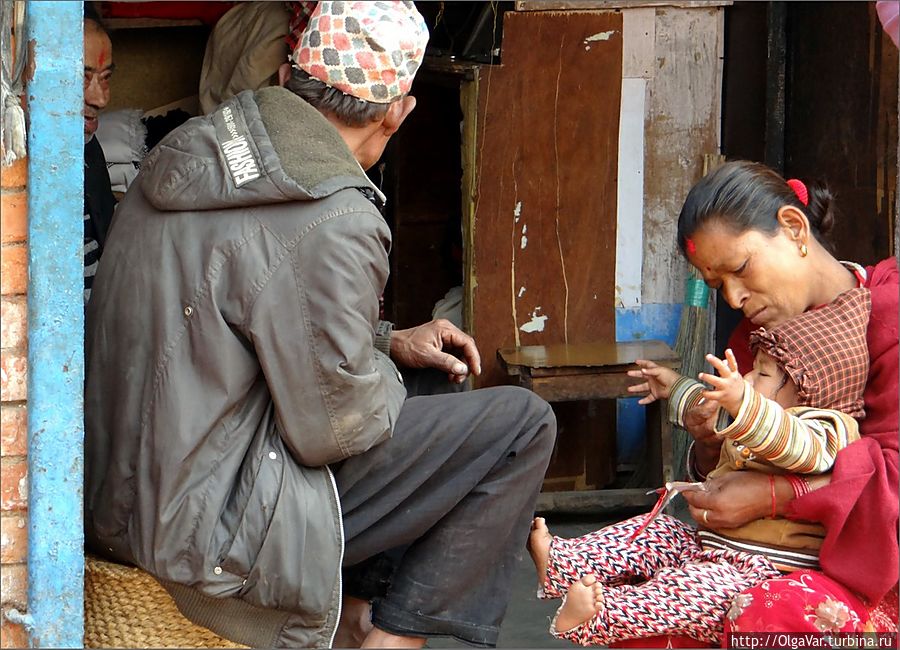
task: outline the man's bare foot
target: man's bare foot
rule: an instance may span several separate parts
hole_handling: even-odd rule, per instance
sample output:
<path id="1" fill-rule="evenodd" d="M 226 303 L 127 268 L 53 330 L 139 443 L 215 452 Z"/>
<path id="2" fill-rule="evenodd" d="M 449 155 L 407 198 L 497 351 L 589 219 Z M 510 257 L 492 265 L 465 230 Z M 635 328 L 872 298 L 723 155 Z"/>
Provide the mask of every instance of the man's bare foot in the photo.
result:
<path id="1" fill-rule="evenodd" d="M 566 599 L 558 614 L 555 626 L 557 631 L 566 632 L 593 618 L 601 609 L 603 605 L 603 596 L 602 587 L 594 575 L 585 575 L 579 581 L 572 584 L 568 590 Z"/>
<path id="2" fill-rule="evenodd" d="M 349 596 L 343 598 L 341 617 L 333 642 L 333 648 L 357 648 L 361 647 L 367 636 L 374 629 L 371 620 L 371 606 L 368 601 Z"/>
<path id="3" fill-rule="evenodd" d="M 543 588 L 546 580 L 549 558 L 549 550 L 552 537 L 546 525 L 545 519 L 541 517 L 537 517 L 533 520 L 531 532 L 529 536 L 528 549 L 537 570 L 538 584 L 539 588 Z"/>

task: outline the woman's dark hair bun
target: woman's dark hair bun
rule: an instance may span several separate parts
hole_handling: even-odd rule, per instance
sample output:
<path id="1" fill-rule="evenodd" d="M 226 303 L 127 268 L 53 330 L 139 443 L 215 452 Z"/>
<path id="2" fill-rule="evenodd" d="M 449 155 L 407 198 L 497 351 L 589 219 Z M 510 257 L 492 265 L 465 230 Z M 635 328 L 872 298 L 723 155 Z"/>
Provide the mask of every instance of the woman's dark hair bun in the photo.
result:
<path id="1" fill-rule="evenodd" d="M 811 225 L 820 237 L 827 237 L 834 227 L 835 223 L 835 196 L 824 183 L 817 181 L 810 181 L 805 183 L 808 191 L 809 198 L 808 205 L 803 209 Z"/>

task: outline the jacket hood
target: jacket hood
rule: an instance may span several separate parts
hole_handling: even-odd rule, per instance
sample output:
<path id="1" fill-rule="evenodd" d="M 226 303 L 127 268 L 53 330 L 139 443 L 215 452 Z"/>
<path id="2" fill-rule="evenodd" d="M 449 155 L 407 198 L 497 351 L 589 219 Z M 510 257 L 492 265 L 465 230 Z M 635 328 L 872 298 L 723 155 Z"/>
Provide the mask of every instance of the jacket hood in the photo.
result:
<path id="1" fill-rule="evenodd" d="M 381 195 L 365 174 L 334 127 L 311 105 L 284 88 L 272 87 L 256 91 L 245 91 L 225 102 L 208 115 L 191 119 L 160 142 L 144 161 L 142 188 L 149 202 L 157 209 L 167 211 L 195 211 L 319 199 L 348 188 L 358 188 L 369 194 Z"/>

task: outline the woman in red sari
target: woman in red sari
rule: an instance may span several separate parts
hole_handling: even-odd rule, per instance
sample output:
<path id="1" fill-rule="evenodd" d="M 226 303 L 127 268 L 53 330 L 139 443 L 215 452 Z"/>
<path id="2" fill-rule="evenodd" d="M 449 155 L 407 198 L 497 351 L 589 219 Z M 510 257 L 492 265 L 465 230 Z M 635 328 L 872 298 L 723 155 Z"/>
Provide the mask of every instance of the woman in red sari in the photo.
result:
<path id="1" fill-rule="evenodd" d="M 832 474 L 811 479 L 806 489 L 798 482 L 780 477 L 772 494 L 766 476 L 737 472 L 709 482 L 709 491 L 685 493 L 693 517 L 721 527 L 734 527 L 772 513 L 823 524 L 827 532 L 820 554 L 821 573 L 806 571 L 766 581 L 736 598 L 727 618 L 723 644 L 728 645 L 728 632 L 826 632 L 897 631 L 898 535 L 898 267 L 894 257 L 868 268 L 833 258 L 824 239 L 834 222 L 833 197 L 824 186 L 783 179 L 771 169 L 756 163 L 731 161 L 701 180 L 689 193 L 679 217 L 678 240 L 682 251 L 711 288 L 717 289 L 730 305 L 746 315 L 729 342 L 744 373 L 752 362 L 747 343 L 750 330 L 763 326 L 770 328 L 795 315 L 831 302 L 839 293 L 859 285 L 871 289 L 872 309 L 867 335 L 871 366 L 864 396 L 866 416 L 860 423 L 861 439 L 839 453 Z M 700 481 L 718 459 L 721 442 L 712 433 L 711 414 L 697 411 L 689 429 L 694 438 L 688 466 Z"/>

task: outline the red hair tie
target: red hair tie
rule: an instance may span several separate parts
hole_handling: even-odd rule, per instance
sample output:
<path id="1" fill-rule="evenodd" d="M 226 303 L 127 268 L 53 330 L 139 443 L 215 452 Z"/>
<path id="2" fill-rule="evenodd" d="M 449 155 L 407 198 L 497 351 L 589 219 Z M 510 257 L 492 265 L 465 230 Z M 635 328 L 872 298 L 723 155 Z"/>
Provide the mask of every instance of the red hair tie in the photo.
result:
<path id="1" fill-rule="evenodd" d="M 693 240 L 689 238 L 686 238 L 685 243 L 685 248 L 688 253 L 693 254 L 696 252 L 696 246 Z"/>
<path id="2" fill-rule="evenodd" d="M 808 206 L 809 196 L 806 185 L 800 179 L 788 179 L 786 182 L 796 195 L 798 199 L 804 206 Z"/>

